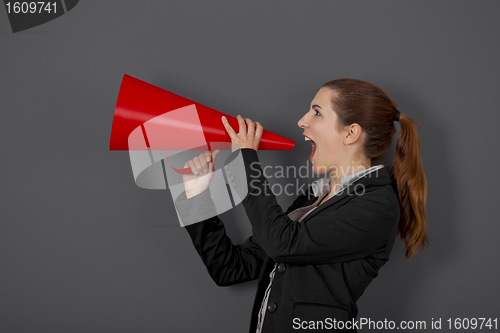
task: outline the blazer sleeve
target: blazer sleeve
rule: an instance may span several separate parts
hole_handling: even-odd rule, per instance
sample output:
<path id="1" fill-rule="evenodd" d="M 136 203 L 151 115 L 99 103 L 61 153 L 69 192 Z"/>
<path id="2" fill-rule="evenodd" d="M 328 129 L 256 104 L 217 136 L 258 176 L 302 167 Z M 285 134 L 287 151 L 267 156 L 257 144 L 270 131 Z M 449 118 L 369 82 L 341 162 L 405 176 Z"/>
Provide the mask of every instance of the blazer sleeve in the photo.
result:
<path id="1" fill-rule="evenodd" d="M 270 188 L 269 184 L 264 176 L 255 149 L 245 148 L 242 151 L 248 185 L 248 194 L 242 202 L 253 229 L 253 235 L 260 246 L 273 261 L 295 264 L 317 264 L 343 262 L 368 257 L 387 242 L 388 236 L 396 221 L 396 210 L 390 196 L 384 192 L 375 190 L 352 198 L 345 204 L 335 209 L 325 209 L 304 222 L 296 222 L 291 219 L 283 212 Z M 238 173 L 238 169 L 230 172 Z"/>
<path id="2" fill-rule="evenodd" d="M 215 216 L 200 222 L 185 226 L 195 248 L 206 267 L 209 274 L 214 281 L 219 286 L 227 286 L 245 282 L 257 279 L 264 261 L 267 256 L 260 246 L 256 243 L 253 236 L 249 237 L 244 243 L 235 246 L 227 235 L 223 224 L 219 217 L 214 213 Z M 191 198 L 187 199 L 184 191 L 176 200 L 176 205 L 186 207 L 203 207 L 203 209 L 213 209 L 215 213 L 215 205 L 211 197 L 209 188 L 202 193 Z M 183 219 L 196 221 L 196 217 L 192 216 L 181 216 Z M 186 214 L 196 214 L 195 210 L 181 209 Z"/>

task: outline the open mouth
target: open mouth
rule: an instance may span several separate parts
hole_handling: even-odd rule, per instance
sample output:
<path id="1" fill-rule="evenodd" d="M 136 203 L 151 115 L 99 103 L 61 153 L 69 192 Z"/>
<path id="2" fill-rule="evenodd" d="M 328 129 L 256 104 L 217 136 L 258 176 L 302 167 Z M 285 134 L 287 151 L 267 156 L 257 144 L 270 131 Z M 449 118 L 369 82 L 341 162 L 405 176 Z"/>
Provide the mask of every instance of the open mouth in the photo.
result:
<path id="1" fill-rule="evenodd" d="M 316 149 L 316 144 L 313 140 L 308 137 L 305 137 L 305 140 L 310 142 L 312 146 L 312 151 L 309 157 L 309 160 L 312 161 L 312 159 L 315 153 Z"/>

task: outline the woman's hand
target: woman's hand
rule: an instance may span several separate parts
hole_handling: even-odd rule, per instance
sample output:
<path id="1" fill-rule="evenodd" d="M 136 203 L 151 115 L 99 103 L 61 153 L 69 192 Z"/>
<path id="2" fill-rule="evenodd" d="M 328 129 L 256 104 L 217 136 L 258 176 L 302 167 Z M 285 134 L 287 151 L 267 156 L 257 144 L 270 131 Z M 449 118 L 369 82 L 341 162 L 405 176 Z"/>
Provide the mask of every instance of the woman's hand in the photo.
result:
<path id="1" fill-rule="evenodd" d="M 258 122 L 254 122 L 247 118 L 243 119 L 239 114 L 237 117 L 239 124 L 239 131 L 238 135 L 229 124 L 225 116 L 222 117 L 222 121 L 227 131 L 231 138 L 233 145 L 232 153 L 237 149 L 236 146 L 240 149 L 245 148 L 251 148 L 257 151 L 259 146 L 259 144 L 263 131 L 263 126 Z"/>
<path id="2" fill-rule="evenodd" d="M 194 196 L 199 194 L 208 188 L 213 177 L 215 161 L 218 154 L 220 150 L 217 150 L 213 153 L 207 151 L 192 159 L 185 163 L 184 168 L 190 167 L 193 174 L 183 175 L 183 180 L 185 188 L 187 198 L 190 198 Z"/>

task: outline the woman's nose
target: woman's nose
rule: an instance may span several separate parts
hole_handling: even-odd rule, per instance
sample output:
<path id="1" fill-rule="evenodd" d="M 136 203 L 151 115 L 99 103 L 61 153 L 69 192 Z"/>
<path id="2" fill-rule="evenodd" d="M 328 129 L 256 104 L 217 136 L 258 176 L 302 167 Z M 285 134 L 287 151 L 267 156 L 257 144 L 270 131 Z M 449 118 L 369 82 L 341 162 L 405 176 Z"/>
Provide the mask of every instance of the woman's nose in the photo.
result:
<path id="1" fill-rule="evenodd" d="M 298 126 L 301 128 L 308 127 L 306 120 L 305 121 L 306 115 L 304 115 L 298 122 Z"/>

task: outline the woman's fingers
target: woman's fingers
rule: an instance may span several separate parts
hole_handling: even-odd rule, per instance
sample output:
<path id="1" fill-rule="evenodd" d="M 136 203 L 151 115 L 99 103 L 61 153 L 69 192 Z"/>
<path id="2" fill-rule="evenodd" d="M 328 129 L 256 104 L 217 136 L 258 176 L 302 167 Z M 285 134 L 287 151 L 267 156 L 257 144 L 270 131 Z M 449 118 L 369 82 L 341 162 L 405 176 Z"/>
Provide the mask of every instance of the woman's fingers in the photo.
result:
<path id="1" fill-rule="evenodd" d="M 198 175 L 197 169 L 193 161 L 194 160 L 189 160 L 187 163 L 186 161 L 185 168 L 186 166 L 190 168 L 192 173 L 196 175 L 197 173 Z"/>
<path id="2" fill-rule="evenodd" d="M 220 151 L 221 150 L 217 150 L 213 153 L 212 154 L 213 163 L 215 163 L 217 156 Z"/>
<path id="3" fill-rule="evenodd" d="M 256 126 L 255 135 L 255 140 L 259 140 L 259 142 L 261 138 L 263 133 L 263 127 L 259 122 L 255 122 Z"/>
<path id="4" fill-rule="evenodd" d="M 197 155 L 194 159 L 193 157 L 193 161 L 196 167 L 197 174 L 201 174 L 202 168 L 202 164 L 201 166 L 200 160 L 198 156 Z"/>
<path id="5" fill-rule="evenodd" d="M 227 118 L 224 116 L 223 115 L 222 120 L 223 124 L 225 127 L 227 131 L 231 138 L 235 138 L 237 135 L 233 129 L 228 122 Z"/>
<path id="6" fill-rule="evenodd" d="M 200 155 L 195 157 L 191 160 L 187 161 L 184 166 L 184 168 L 190 167 L 192 173 L 196 175 L 203 175 L 214 171 L 214 167 L 217 155 L 221 151 L 217 150 L 212 153 L 211 151 L 205 151 L 205 153 L 201 153 Z"/>
<path id="7" fill-rule="evenodd" d="M 199 170 L 201 174 L 205 174 L 208 173 L 208 167 L 207 158 L 205 154 L 206 153 L 201 153 L 198 158 L 199 168 L 200 168 Z"/>
<path id="8" fill-rule="evenodd" d="M 211 151 L 205 151 L 205 159 L 208 164 L 211 160 Z"/>
<path id="9" fill-rule="evenodd" d="M 261 137 L 263 133 L 263 128 L 261 124 L 257 122 L 253 122 L 250 118 L 244 118 L 239 115 L 238 114 L 237 118 L 239 125 L 239 132 L 237 135 L 229 124 L 226 117 L 222 117 L 222 121 L 227 131 L 231 138 L 232 143 L 237 145 L 240 149 L 243 148 L 252 148 L 257 150 Z"/>
<path id="10" fill-rule="evenodd" d="M 248 128 L 247 129 L 247 135 L 250 140 L 253 141 L 253 139 L 255 132 L 255 125 L 253 121 L 249 118 L 245 118 L 246 123 Z"/>
<path id="11" fill-rule="evenodd" d="M 207 164 L 209 164 L 209 172 L 213 172 L 215 171 L 214 168 L 216 159 L 219 152 L 219 150 L 215 150 L 211 155 L 211 161 Z"/>
<path id="12" fill-rule="evenodd" d="M 239 125 L 239 135 L 246 135 L 247 130 L 246 129 L 245 120 L 239 115 L 238 114 L 237 118 Z"/>

